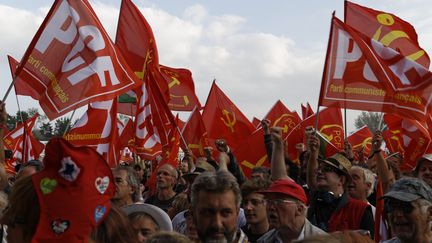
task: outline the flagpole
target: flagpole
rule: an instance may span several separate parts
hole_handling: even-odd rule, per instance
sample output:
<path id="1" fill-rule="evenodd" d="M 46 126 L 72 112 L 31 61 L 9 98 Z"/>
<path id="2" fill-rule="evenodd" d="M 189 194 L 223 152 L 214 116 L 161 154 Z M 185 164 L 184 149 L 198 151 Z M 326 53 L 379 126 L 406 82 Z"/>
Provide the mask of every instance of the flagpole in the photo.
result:
<path id="1" fill-rule="evenodd" d="M 182 134 L 178 126 L 176 126 L 176 128 L 179 134 L 179 138 L 180 137 L 183 144 L 185 148 L 188 148 L 188 146 L 183 136 L 182 135 Z"/>
<path id="2" fill-rule="evenodd" d="M 344 123 L 344 128 L 345 138 L 347 138 L 347 116 L 346 105 L 344 108 L 344 121 L 345 125 Z"/>
<path id="3" fill-rule="evenodd" d="M 75 108 L 72 113 L 70 117 L 67 125 L 65 130 L 63 134 L 63 136 L 67 133 L 71 123 L 73 117 L 77 108 Z"/>

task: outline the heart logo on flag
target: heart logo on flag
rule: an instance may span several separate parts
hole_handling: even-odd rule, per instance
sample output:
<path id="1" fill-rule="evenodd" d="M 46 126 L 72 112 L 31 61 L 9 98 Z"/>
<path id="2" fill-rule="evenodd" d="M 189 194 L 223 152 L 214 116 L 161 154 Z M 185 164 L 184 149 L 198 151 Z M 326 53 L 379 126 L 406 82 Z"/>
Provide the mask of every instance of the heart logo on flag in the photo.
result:
<path id="1" fill-rule="evenodd" d="M 52 229 L 55 234 L 61 234 L 65 232 L 69 227 L 70 224 L 68 220 L 56 219 L 51 222 Z"/>
<path id="2" fill-rule="evenodd" d="M 55 179 L 51 179 L 47 177 L 44 177 L 40 182 L 40 186 L 41 190 L 44 195 L 51 193 L 55 188 L 57 185 L 57 181 Z"/>
<path id="3" fill-rule="evenodd" d="M 106 176 L 102 178 L 100 177 L 98 177 L 95 182 L 95 185 L 98 191 L 102 194 L 104 194 L 107 189 L 109 185 L 109 181 L 110 181 L 108 176 Z"/>

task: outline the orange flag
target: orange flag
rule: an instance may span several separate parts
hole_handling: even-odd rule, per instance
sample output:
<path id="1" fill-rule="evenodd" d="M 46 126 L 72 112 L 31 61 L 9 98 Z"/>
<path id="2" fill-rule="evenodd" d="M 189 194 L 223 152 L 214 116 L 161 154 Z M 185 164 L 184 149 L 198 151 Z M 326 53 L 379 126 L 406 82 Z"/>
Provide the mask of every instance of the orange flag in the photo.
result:
<path id="1" fill-rule="evenodd" d="M 284 130 L 282 130 L 283 134 L 282 135 L 284 139 L 289 134 L 291 130 L 299 124 L 301 120 L 297 112 L 291 112 L 279 99 L 270 110 L 265 117 L 265 119 L 268 119 L 271 123 L 271 127 L 280 127 Z"/>
<path id="2" fill-rule="evenodd" d="M 364 149 L 364 153 L 367 155 L 370 153 L 372 137 L 373 135 L 366 125 L 365 125 L 350 135 L 349 135 L 347 139 L 350 144 L 351 144 L 354 151 L 357 151 L 362 148 Z"/>
<path id="3" fill-rule="evenodd" d="M 419 45 L 416 32 L 413 26 L 393 14 L 380 11 L 369 8 L 347 1 L 345 1 L 345 23 L 365 35 L 369 38 L 382 43 L 386 46 L 389 47 L 423 66 L 427 69 L 429 68 L 430 60 L 427 54 Z"/>
<path id="4" fill-rule="evenodd" d="M 264 142 L 264 134 L 262 128 L 255 131 L 240 144 L 234 151 L 234 153 L 240 166 L 241 166 L 242 170 L 246 177 L 250 177 L 251 171 L 254 167 L 262 166 L 266 167 L 270 167 L 269 160 L 265 147 Z"/>
<path id="5" fill-rule="evenodd" d="M 26 82 L 37 81 L 37 83 L 28 83 L 40 94 L 39 103 L 49 119 L 53 119 L 86 104 L 93 102 L 113 99 L 118 95 L 138 86 L 141 84 L 124 60 L 121 52 L 116 49 L 110 39 L 87 0 L 75 1 L 69 0 L 65 1 L 55 1 L 48 14 L 29 46 L 20 65 L 14 74 Z M 30 80 L 24 79 L 28 72 L 35 78 Z"/>
<path id="6" fill-rule="evenodd" d="M 426 151 L 428 147 L 431 142 L 431 137 L 428 129 L 426 125 L 418 121 L 400 117 L 392 114 L 385 114 L 384 119 L 390 131 L 394 131 L 396 134 L 400 132 L 403 139 L 401 140 L 404 151 L 403 156 L 404 160 L 402 165 L 400 169 L 403 171 L 409 171 L 413 169 L 416 164 L 416 160 L 423 155 Z"/>
<path id="7" fill-rule="evenodd" d="M 205 147 L 209 146 L 208 135 L 199 110 L 197 107 L 192 112 L 182 131 L 182 135 L 186 142 L 188 147 L 192 153 L 196 157 L 200 157 L 205 156 L 204 151 Z"/>
<path id="8" fill-rule="evenodd" d="M 235 148 L 255 130 L 253 125 L 246 117 L 224 93 L 217 85 L 213 82 L 202 116 L 207 129 L 210 142 L 213 144 L 214 140 L 221 138 L 225 139 L 231 148 Z"/>

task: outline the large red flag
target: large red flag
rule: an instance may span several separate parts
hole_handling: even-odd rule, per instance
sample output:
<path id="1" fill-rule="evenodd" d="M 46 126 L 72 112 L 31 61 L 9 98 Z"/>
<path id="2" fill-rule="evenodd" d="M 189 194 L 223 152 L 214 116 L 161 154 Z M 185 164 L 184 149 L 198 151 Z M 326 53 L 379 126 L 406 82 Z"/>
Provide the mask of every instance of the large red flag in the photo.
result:
<path id="1" fill-rule="evenodd" d="M 56 0 L 50 10 L 47 16 L 33 39 L 25 54 L 20 66 L 16 70 L 16 76 L 27 82 L 38 81 L 38 83 L 28 83 L 41 95 L 39 101 L 45 113 L 49 118 L 53 119 L 81 106 L 92 102 L 113 99 L 118 95 L 141 84 L 125 62 L 121 54 L 114 46 L 87 0 L 74 1 L 68 0 Z M 29 80 L 23 79 L 23 68 L 36 78 Z"/>
<path id="2" fill-rule="evenodd" d="M 345 0 L 345 23 L 351 27 L 367 36 L 369 38 L 381 43 L 385 46 L 389 47 L 423 66 L 427 69 L 429 68 L 430 60 L 427 54 L 419 45 L 416 32 L 413 26 L 393 14 L 375 10 Z"/>
<path id="3" fill-rule="evenodd" d="M 199 110 L 197 107 L 192 112 L 182 131 L 182 135 L 188 147 L 191 151 L 194 156 L 197 157 L 205 156 L 204 149 L 205 147 L 209 146 L 208 135 Z"/>
<path id="4" fill-rule="evenodd" d="M 120 158 L 120 149 L 118 146 L 119 131 L 118 130 L 116 106 L 117 104 L 117 99 L 100 102 L 94 102 L 88 105 L 88 109 L 84 115 L 77 121 L 69 132 L 63 137 L 74 145 L 90 146 L 95 148 L 97 152 L 103 156 L 108 164 L 113 168 L 117 165 Z"/>
<path id="5" fill-rule="evenodd" d="M 265 119 L 268 119 L 271 123 L 271 127 L 281 127 L 282 129 L 283 134 L 282 135 L 284 139 L 289 134 L 291 130 L 299 124 L 301 120 L 297 113 L 298 112 L 291 112 L 279 99 L 270 110 L 265 117 Z"/>
<path id="6" fill-rule="evenodd" d="M 406 171 L 412 170 L 416 164 L 416 160 L 422 156 L 425 152 L 431 142 L 431 137 L 428 129 L 426 125 L 418 121 L 400 117 L 392 114 L 384 114 L 384 120 L 388 126 L 389 130 L 394 131 L 400 130 L 402 135 L 402 139 L 404 151 L 403 158 L 404 156 L 404 162 L 401 166 L 401 170 Z"/>
<path id="7" fill-rule="evenodd" d="M 354 151 L 359 151 L 357 150 L 363 149 L 363 150 L 365 154 L 369 154 L 371 147 L 371 143 L 373 134 L 371 132 L 367 126 L 365 125 L 350 135 L 349 135 L 347 139 L 350 144 L 351 144 Z"/>
<path id="8" fill-rule="evenodd" d="M 432 92 L 432 74 L 427 69 L 390 48 L 357 32 L 333 16 L 331 34 L 327 54 L 320 95 L 319 104 L 325 106 L 338 106 L 353 109 L 397 113 L 402 116 L 425 121 L 426 114 L 431 110 Z"/>
<path id="9" fill-rule="evenodd" d="M 40 155 L 44 148 L 44 144 L 43 144 L 33 137 L 32 130 L 34 126 L 39 115 L 35 114 L 34 116 L 30 118 L 22 124 L 18 126 L 13 130 L 8 133 L 4 138 L 4 146 L 8 149 L 13 151 L 13 157 L 20 160 L 24 163 L 30 160 L 34 159 L 38 159 Z"/>
<path id="10" fill-rule="evenodd" d="M 264 142 L 264 134 L 262 129 L 258 129 L 248 137 L 234 150 L 234 154 L 235 154 L 238 162 L 241 167 L 243 172 L 245 176 L 249 177 L 253 168 L 256 167 L 262 166 L 266 167 L 270 167 L 269 160 L 265 147 Z"/>
<path id="11" fill-rule="evenodd" d="M 208 132 L 209 139 L 212 145 L 216 139 L 222 138 L 226 140 L 229 146 L 235 148 L 247 138 L 255 129 L 251 122 L 246 117 L 224 93 L 217 85 L 213 82 L 202 116 Z"/>

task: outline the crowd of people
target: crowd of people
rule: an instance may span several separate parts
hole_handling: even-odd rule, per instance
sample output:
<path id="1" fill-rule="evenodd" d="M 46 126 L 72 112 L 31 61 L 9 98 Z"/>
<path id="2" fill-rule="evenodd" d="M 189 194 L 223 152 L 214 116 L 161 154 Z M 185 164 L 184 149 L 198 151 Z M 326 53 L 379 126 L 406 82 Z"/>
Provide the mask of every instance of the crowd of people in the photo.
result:
<path id="1" fill-rule="evenodd" d="M 320 155 L 320 140 L 313 132 L 308 135 L 299 165 L 287 158 L 281 128 L 270 127 L 267 119 L 261 122 L 264 132 L 264 145 L 271 160 L 270 168 L 254 167 L 249 178 L 244 176 L 229 145 L 222 139 L 217 140 L 215 145 L 219 157 L 214 159 L 212 148 L 205 148 L 206 156 L 194 158 L 188 150 L 176 167 L 171 163 L 164 164 L 151 171 L 147 163 L 137 160 L 110 168 L 96 151 L 87 147 L 75 147 L 61 138 L 55 138 L 49 141 L 43 159 L 23 162 L 15 175 L 10 175 L 0 165 L 0 217 L 2 242 L 240 242 L 373 242 L 377 234 L 384 242 L 432 242 L 432 154 L 425 154 L 419 159 L 413 171 L 398 171 L 403 158 L 400 154 L 386 155 L 382 149 L 383 137 L 379 130 L 372 138 L 371 154 L 360 157 L 362 161 L 354 160 L 352 148 L 346 141 L 344 150 L 326 158 Z M 5 164 L 3 140 L 7 116 L 5 105 L 0 103 L 0 163 Z M 145 186 L 151 173 L 156 173 L 156 187 L 154 193 Z M 383 201 L 383 209 L 377 205 Z"/>

